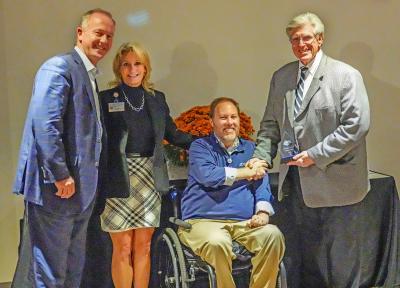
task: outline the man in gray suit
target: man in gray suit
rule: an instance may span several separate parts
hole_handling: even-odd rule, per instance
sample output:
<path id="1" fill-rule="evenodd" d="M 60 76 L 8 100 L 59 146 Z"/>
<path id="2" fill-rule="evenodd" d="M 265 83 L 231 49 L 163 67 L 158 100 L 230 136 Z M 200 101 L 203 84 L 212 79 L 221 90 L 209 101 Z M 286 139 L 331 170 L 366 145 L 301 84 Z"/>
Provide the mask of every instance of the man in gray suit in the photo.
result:
<path id="1" fill-rule="evenodd" d="M 292 19 L 286 29 L 293 52 L 298 60 L 284 66 L 274 73 L 271 81 L 267 105 L 260 127 L 257 139 L 257 147 L 249 164 L 257 158 L 266 160 L 271 166 L 279 148 L 281 156 L 278 197 L 288 208 L 283 214 L 285 220 L 280 227 L 283 231 L 287 242 L 293 249 L 288 249 L 286 255 L 290 287 L 360 287 L 359 276 L 355 271 L 360 271 L 359 253 L 358 244 L 360 240 L 353 233 L 356 228 L 353 220 L 359 217 L 357 209 L 369 190 L 366 148 L 366 138 L 370 121 L 368 98 L 362 77 L 358 71 L 349 65 L 326 56 L 321 49 L 324 39 L 324 25 L 317 15 L 310 13 L 304 13 Z"/>

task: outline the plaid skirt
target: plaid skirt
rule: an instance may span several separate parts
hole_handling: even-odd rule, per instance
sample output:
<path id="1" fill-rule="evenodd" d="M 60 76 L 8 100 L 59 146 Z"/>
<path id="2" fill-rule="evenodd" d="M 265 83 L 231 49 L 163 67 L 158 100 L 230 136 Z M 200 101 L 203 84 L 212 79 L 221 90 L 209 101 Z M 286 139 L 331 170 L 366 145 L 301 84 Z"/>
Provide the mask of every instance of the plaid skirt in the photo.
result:
<path id="1" fill-rule="evenodd" d="M 108 232 L 120 232 L 143 227 L 158 227 L 160 222 L 161 200 L 161 196 L 155 189 L 152 174 L 152 158 L 148 157 L 142 157 L 140 158 L 127 158 L 130 181 L 130 194 L 128 198 L 110 198 L 106 200 L 105 208 L 100 217 L 102 230 Z"/>

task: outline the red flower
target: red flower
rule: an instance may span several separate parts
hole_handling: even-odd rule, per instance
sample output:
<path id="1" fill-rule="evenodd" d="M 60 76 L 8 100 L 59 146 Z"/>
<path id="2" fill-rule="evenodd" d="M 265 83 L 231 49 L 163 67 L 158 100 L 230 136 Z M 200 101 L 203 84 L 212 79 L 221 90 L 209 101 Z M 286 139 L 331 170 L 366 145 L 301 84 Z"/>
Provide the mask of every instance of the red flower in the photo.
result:
<path id="1" fill-rule="evenodd" d="M 208 106 L 196 106 L 184 112 L 174 120 L 176 124 L 178 129 L 196 136 L 202 137 L 211 134 L 212 129 L 209 118 L 210 107 Z M 169 160 L 174 164 L 180 166 L 187 165 L 188 160 L 187 159 L 186 151 L 178 147 L 171 145 L 165 140 L 164 140 L 166 155 Z M 240 112 L 240 123 L 239 136 L 245 139 L 252 140 L 251 136 L 255 131 L 252 124 L 251 118 L 243 112 Z"/>

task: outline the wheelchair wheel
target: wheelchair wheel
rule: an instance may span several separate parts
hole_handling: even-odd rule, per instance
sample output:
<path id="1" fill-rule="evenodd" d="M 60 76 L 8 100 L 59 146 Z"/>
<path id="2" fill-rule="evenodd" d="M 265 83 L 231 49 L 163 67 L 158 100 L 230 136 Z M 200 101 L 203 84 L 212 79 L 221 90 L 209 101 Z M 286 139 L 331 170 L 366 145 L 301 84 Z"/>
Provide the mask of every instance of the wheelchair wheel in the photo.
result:
<path id="1" fill-rule="evenodd" d="M 187 276 L 186 265 L 185 260 L 180 242 L 174 230 L 170 228 L 166 228 L 163 232 L 159 237 L 158 244 L 158 250 L 157 248 L 159 254 L 158 259 L 158 277 L 159 286 L 165 288 L 188 288 L 187 280 Z"/>
<path id="2" fill-rule="evenodd" d="M 278 277 L 277 282 L 276 288 L 287 288 L 287 284 L 286 269 L 284 265 L 283 260 L 280 264 Z"/>
<path id="3" fill-rule="evenodd" d="M 178 258 L 178 262 L 181 280 L 181 287 L 183 288 L 187 288 L 188 286 L 187 281 L 188 277 L 187 273 L 186 260 L 184 255 L 183 252 L 182 246 L 178 237 L 175 231 L 174 230 L 170 228 L 166 228 L 165 233 L 170 237 L 171 237 L 173 244 L 174 245 L 176 254 Z"/>
<path id="4" fill-rule="evenodd" d="M 177 257 L 173 244 L 170 239 L 164 235 L 163 236 L 163 240 L 168 248 L 168 252 L 166 256 L 164 270 L 165 268 L 165 273 L 162 278 L 161 281 L 164 281 L 160 284 L 164 284 L 164 287 L 169 288 L 180 288 L 180 278 L 178 265 L 177 260 L 178 262 Z"/>

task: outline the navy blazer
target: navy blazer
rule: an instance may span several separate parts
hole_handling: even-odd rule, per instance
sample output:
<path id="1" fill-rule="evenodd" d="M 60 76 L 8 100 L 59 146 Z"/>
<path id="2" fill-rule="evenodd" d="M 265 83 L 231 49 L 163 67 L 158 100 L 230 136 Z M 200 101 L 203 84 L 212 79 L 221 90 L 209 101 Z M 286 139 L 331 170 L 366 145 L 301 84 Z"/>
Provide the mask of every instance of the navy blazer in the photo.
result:
<path id="1" fill-rule="evenodd" d="M 24 194 L 25 200 L 40 205 L 52 212 L 62 214 L 74 214 L 79 213 L 86 209 L 95 197 L 97 188 L 98 170 L 101 148 L 101 137 L 97 124 L 96 112 L 92 88 L 88 74 L 84 65 L 78 53 L 74 50 L 67 54 L 59 55 L 49 59 L 41 66 L 36 75 L 30 104 L 24 129 L 15 182 L 13 188 L 14 193 Z M 55 181 L 64 179 L 71 175 L 75 182 L 76 193 L 69 199 L 63 199 L 54 195 L 56 192 Z"/>
<path id="2" fill-rule="evenodd" d="M 100 92 L 100 96 L 103 110 L 108 139 L 108 155 L 107 184 L 102 194 L 107 198 L 117 197 L 120 198 L 125 198 L 129 196 L 129 177 L 128 168 L 125 151 L 128 135 L 128 129 L 122 112 L 109 112 L 108 104 L 115 101 L 114 92 L 119 95 L 119 101 L 123 101 L 121 97 L 122 93 L 119 86 L 115 88 Z M 145 91 L 145 101 L 149 111 L 155 135 L 155 145 L 153 153 L 153 177 L 156 190 L 163 194 L 167 193 L 169 189 L 169 181 L 164 150 L 163 140 L 166 139 L 170 143 L 183 148 L 188 149 L 192 139 L 191 135 L 178 130 L 170 114 L 169 108 L 166 102 L 165 95 L 159 91 L 155 91 L 154 95 Z"/>

